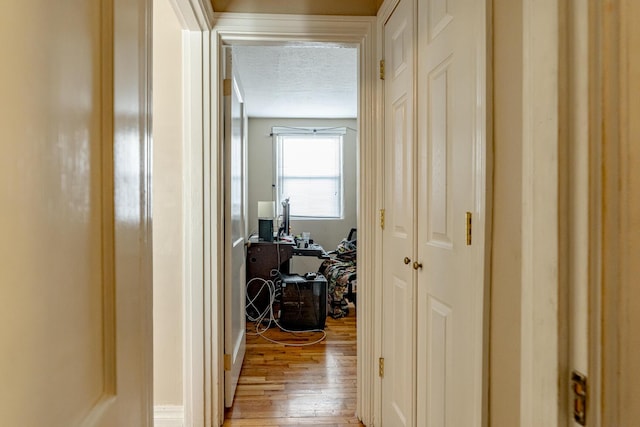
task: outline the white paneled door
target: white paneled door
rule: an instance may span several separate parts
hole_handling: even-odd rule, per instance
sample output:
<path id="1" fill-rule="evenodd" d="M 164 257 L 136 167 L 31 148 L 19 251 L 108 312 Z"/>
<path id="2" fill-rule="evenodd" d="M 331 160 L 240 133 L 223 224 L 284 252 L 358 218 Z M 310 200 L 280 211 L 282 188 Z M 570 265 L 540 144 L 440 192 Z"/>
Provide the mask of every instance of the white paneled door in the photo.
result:
<path id="1" fill-rule="evenodd" d="M 485 181 L 485 6 L 480 2 L 469 0 L 402 0 L 384 27 L 385 87 L 385 228 L 383 232 L 384 247 L 383 338 L 384 374 L 382 381 L 382 425 L 440 427 L 481 426 L 483 416 L 483 348 Z M 417 15 L 415 35 L 411 25 Z"/>
<path id="2" fill-rule="evenodd" d="M 225 253 L 224 257 L 225 279 L 224 297 L 225 301 L 225 343 L 224 347 L 225 407 L 231 407 L 243 362 L 246 344 L 245 325 L 245 292 L 246 276 L 245 257 L 246 184 L 245 158 L 246 148 L 244 129 L 244 108 L 242 91 L 232 69 L 232 61 L 231 48 L 226 47 L 226 59 L 227 77 L 224 81 L 225 125 L 224 157 L 225 171 L 225 190 L 224 194 L 225 204 L 224 220 L 225 228 Z"/>
<path id="3" fill-rule="evenodd" d="M 418 350 L 417 425 L 431 427 L 480 426 L 482 422 L 483 366 L 484 247 L 485 201 L 485 58 L 486 54 L 484 1 L 471 0 L 420 0 L 418 7 L 418 89 L 418 176 L 417 259 L 423 266 L 417 270 Z M 466 228 L 470 220 L 472 229 Z"/>
<path id="4" fill-rule="evenodd" d="M 385 103 L 384 107 L 385 121 L 385 184 L 384 188 L 385 226 L 383 233 L 383 258 L 384 262 L 383 285 L 383 347 L 384 369 L 382 393 L 382 426 L 414 426 L 414 406 L 415 326 L 415 281 L 412 267 L 415 235 L 414 166 L 415 115 L 414 78 L 414 12 L 412 0 L 402 0 L 384 26 L 385 75 Z"/>
<path id="5" fill-rule="evenodd" d="M 0 158 L 0 236 L 0 343 L 0 425 L 32 427 L 104 426 L 141 427 L 152 425 L 151 205 L 150 190 L 151 171 L 150 104 L 150 0 L 71 0 L 60 2 L 36 1 L 4 3 L 0 29 L 0 56 L 5 59 L 0 70 L 0 144 L 2 151 Z"/>

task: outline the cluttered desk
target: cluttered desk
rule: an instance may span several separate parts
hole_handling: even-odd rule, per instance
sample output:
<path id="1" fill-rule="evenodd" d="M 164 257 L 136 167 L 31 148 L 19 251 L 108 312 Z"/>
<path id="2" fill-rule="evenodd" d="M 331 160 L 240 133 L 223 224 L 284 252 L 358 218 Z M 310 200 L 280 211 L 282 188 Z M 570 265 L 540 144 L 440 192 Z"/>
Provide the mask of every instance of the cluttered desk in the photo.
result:
<path id="1" fill-rule="evenodd" d="M 293 256 L 311 256 L 323 259 L 329 258 L 322 246 L 314 243 L 299 244 L 294 240 L 276 240 L 269 242 L 259 240 L 255 235 L 249 239 L 247 246 L 246 278 L 247 282 L 247 315 L 249 319 L 258 318 L 273 305 L 275 309 L 274 317 L 279 318 L 279 323 L 290 329 L 297 330 L 310 328 L 317 329 L 323 329 L 325 324 L 327 309 L 326 308 L 327 282 L 323 275 L 312 272 L 298 274 L 290 272 L 290 261 Z M 265 286 L 266 281 L 273 284 L 274 294 L 269 291 L 270 286 Z"/>
<path id="2" fill-rule="evenodd" d="M 259 233 L 248 238 L 247 247 L 246 277 L 247 283 L 247 316 L 249 320 L 261 318 L 271 310 L 271 316 L 279 319 L 280 323 L 291 329 L 299 330 L 308 328 L 323 329 L 326 317 L 327 282 L 323 275 L 315 272 L 291 273 L 290 262 L 293 256 L 314 257 L 327 260 L 329 256 L 321 245 L 314 243 L 309 233 L 305 232 L 297 236 L 290 236 L 288 201 L 283 206 L 283 221 L 277 232 L 273 232 L 271 214 L 264 215 L 268 218 L 259 222 Z"/>
<path id="3" fill-rule="evenodd" d="M 312 242 L 298 243 L 294 238 L 269 241 L 260 240 L 257 236 L 251 236 L 248 241 L 247 246 L 247 280 L 257 277 L 268 279 L 272 277 L 271 271 L 276 270 L 284 274 L 290 274 L 289 261 L 293 256 L 304 256 L 315 257 L 321 259 L 327 259 L 329 256 L 321 245 Z"/>
<path id="4" fill-rule="evenodd" d="M 267 201 L 258 203 L 259 233 L 249 237 L 247 244 L 247 280 L 257 277 L 269 280 L 272 276 L 271 272 L 275 270 L 281 273 L 290 274 L 289 261 L 292 256 L 302 256 L 315 257 L 326 260 L 329 256 L 321 245 L 315 243 L 308 232 L 303 232 L 296 236 L 290 234 L 291 230 L 290 223 L 290 210 L 289 199 L 285 199 L 282 203 L 282 221 L 275 233 L 273 227 L 273 216 L 275 215 L 274 202 Z"/>

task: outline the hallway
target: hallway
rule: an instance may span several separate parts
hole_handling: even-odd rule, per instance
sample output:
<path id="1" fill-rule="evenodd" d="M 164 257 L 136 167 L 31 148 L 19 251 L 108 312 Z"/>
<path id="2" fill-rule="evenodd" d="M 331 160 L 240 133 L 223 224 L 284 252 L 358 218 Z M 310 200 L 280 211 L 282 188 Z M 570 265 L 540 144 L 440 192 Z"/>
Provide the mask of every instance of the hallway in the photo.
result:
<path id="1" fill-rule="evenodd" d="M 318 427 L 363 426 L 354 416 L 356 404 L 356 310 L 351 305 L 349 316 L 341 319 L 327 318 L 326 328 L 327 338 L 318 344 L 301 347 L 284 347 L 278 344 L 274 344 L 254 335 L 247 335 L 247 351 L 233 407 L 226 412 L 224 426 L 278 426 L 311 425 Z M 265 333 L 268 338 L 284 341 L 305 343 L 317 339 L 319 334 L 315 334 L 310 338 L 305 338 L 303 334 L 292 340 L 292 335 L 273 328 Z M 252 325 L 247 332 L 255 330 Z"/>

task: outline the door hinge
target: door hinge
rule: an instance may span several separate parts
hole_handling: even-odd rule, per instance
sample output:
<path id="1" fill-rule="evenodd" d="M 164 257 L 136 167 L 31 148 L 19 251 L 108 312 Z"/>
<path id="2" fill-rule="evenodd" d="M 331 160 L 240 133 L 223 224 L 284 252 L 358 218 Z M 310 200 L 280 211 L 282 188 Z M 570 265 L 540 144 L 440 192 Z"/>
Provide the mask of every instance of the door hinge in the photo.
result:
<path id="1" fill-rule="evenodd" d="M 232 84 L 231 79 L 224 79 L 223 82 L 223 96 L 230 96 L 231 94 L 231 86 Z"/>
<path id="2" fill-rule="evenodd" d="M 381 80 L 385 80 L 385 60 L 383 59 L 380 60 L 380 66 L 379 64 L 380 70 L 379 69 L 380 74 L 380 78 Z"/>
<path id="3" fill-rule="evenodd" d="M 380 209 L 380 226 L 384 231 L 385 223 L 385 209 Z"/>
<path id="4" fill-rule="evenodd" d="M 231 371 L 232 360 L 230 354 L 224 354 L 224 370 L 227 371 Z"/>
<path id="5" fill-rule="evenodd" d="M 472 243 L 472 213 L 470 212 L 466 212 L 466 245 L 471 245 Z"/>
<path id="6" fill-rule="evenodd" d="M 379 375 L 381 378 L 384 377 L 384 359 L 385 358 L 381 357 L 379 359 Z"/>
<path id="7" fill-rule="evenodd" d="M 587 377 L 584 375 L 574 370 L 571 375 L 572 388 L 574 396 L 573 403 L 573 414 L 575 422 L 582 426 L 586 426 L 587 398 Z"/>

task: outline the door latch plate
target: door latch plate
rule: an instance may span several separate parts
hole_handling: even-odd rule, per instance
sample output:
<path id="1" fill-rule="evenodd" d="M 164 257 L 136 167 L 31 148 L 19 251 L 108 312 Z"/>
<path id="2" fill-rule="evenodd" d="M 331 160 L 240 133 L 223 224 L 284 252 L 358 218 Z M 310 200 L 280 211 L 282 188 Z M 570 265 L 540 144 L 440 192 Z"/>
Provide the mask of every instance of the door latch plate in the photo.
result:
<path id="1" fill-rule="evenodd" d="M 574 419 L 579 425 L 586 426 L 587 385 L 587 377 L 583 374 L 574 370 L 571 375 L 571 385 L 574 397 L 573 404 Z"/>

